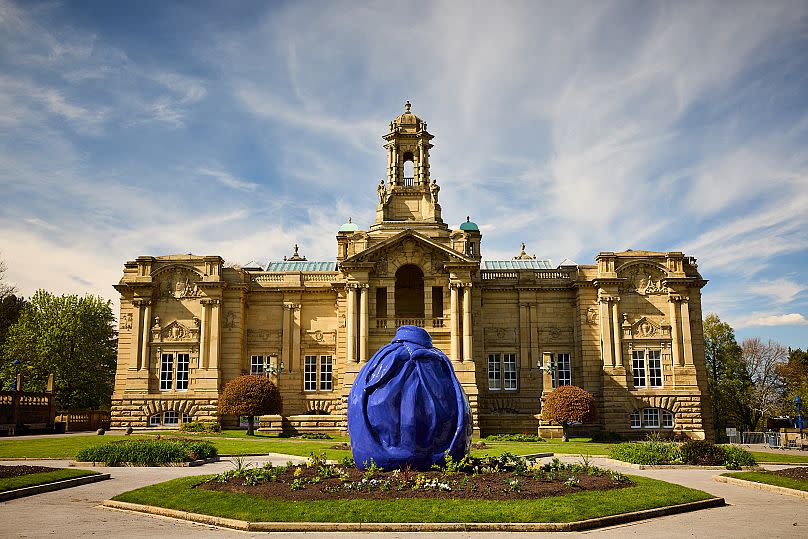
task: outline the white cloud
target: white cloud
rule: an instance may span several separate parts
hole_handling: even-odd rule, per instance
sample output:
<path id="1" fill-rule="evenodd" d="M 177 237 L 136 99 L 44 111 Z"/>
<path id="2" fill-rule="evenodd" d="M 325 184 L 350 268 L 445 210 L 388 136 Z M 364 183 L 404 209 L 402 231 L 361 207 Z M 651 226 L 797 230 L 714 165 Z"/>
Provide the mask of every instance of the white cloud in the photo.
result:
<path id="1" fill-rule="evenodd" d="M 808 325 L 808 320 L 801 313 L 787 313 L 789 314 L 771 315 L 755 315 L 738 320 L 734 325 L 737 328 L 743 328 L 757 326 L 787 326 Z"/>
<path id="2" fill-rule="evenodd" d="M 773 280 L 762 280 L 751 283 L 748 287 L 752 293 L 772 298 L 776 303 L 781 304 L 789 303 L 801 292 L 806 289 L 806 286 L 786 278 L 780 278 Z"/>
<path id="3" fill-rule="evenodd" d="M 214 170 L 206 168 L 197 168 L 198 173 L 206 176 L 213 177 L 223 185 L 235 189 L 247 191 L 254 191 L 260 186 L 256 183 L 247 181 L 236 177 L 226 172 L 219 170 Z"/>

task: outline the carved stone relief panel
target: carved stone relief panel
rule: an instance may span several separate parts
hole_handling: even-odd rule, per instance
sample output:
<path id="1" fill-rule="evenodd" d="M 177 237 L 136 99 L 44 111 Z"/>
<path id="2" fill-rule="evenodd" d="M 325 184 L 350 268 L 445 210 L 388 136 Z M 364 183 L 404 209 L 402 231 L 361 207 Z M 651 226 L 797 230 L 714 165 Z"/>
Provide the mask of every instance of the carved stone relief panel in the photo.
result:
<path id="1" fill-rule="evenodd" d="M 132 313 L 126 313 L 122 315 L 119 326 L 120 331 L 125 332 L 131 331 L 132 327 L 133 316 Z"/>
<path id="2" fill-rule="evenodd" d="M 336 331 L 306 330 L 305 336 L 306 344 L 312 345 L 331 346 L 336 345 Z"/>
<path id="3" fill-rule="evenodd" d="M 222 324 L 225 329 L 232 329 L 236 328 L 238 316 L 238 313 L 235 311 L 227 311 L 224 315 Z"/>
<path id="4" fill-rule="evenodd" d="M 157 322 L 152 329 L 152 340 L 156 342 L 199 342 L 199 329 L 195 323 L 185 323 L 178 321 L 174 321 L 161 328 L 159 324 L 159 318 L 156 316 Z"/>
<path id="5" fill-rule="evenodd" d="M 626 293 L 636 293 L 642 295 L 653 295 L 664 294 L 668 292 L 667 287 L 662 285 L 662 281 L 665 276 L 663 272 L 656 267 L 646 264 L 637 264 L 630 267 L 625 270 L 618 270 L 618 275 L 623 278 L 627 279 L 620 288 L 621 292 Z"/>
<path id="6" fill-rule="evenodd" d="M 246 333 L 247 342 L 251 344 L 257 344 L 266 343 L 271 341 L 280 342 L 282 335 L 282 330 L 256 329 L 248 329 Z"/>
<path id="7" fill-rule="evenodd" d="M 486 346 L 498 346 L 502 345 L 509 346 L 516 346 L 518 343 L 518 330 L 515 328 L 489 327 L 484 327 L 484 341 Z"/>
<path id="8" fill-rule="evenodd" d="M 558 326 L 553 325 L 544 327 L 540 330 L 544 341 L 548 343 L 555 343 L 570 342 L 573 338 L 574 328 L 571 326 Z"/>
<path id="9" fill-rule="evenodd" d="M 159 299 L 175 299 L 196 298 L 202 295 L 196 283 L 201 280 L 198 274 L 189 268 L 181 267 L 177 267 L 165 271 L 159 274 L 158 281 L 158 289 L 157 293 Z"/>
<path id="10" fill-rule="evenodd" d="M 631 324 L 630 336 L 634 338 L 650 338 L 654 339 L 669 338 L 669 328 L 665 326 L 661 326 L 653 320 L 643 316 Z"/>
<path id="11" fill-rule="evenodd" d="M 594 307 L 588 307 L 586 315 L 586 320 L 588 325 L 592 326 L 596 325 L 598 321 L 599 315 L 598 309 Z"/>

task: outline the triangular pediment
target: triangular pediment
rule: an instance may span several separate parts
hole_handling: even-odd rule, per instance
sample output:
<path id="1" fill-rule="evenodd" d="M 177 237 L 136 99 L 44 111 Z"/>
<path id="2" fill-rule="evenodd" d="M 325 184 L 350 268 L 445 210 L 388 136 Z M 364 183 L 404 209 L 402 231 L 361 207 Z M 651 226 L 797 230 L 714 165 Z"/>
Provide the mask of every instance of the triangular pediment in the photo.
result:
<path id="1" fill-rule="evenodd" d="M 429 253 L 433 259 L 439 259 L 443 265 L 465 265 L 478 266 L 479 262 L 439 243 L 413 230 L 408 229 L 343 260 L 340 266 L 347 269 L 367 266 L 389 258 L 392 253 L 405 256 L 414 252 Z"/>

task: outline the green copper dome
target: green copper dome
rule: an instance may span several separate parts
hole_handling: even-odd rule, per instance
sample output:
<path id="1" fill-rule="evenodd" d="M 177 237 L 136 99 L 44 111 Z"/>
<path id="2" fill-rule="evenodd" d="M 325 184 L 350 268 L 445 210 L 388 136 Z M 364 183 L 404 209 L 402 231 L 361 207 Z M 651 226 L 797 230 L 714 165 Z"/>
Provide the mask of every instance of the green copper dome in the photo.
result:
<path id="1" fill-rule="evenodd" d="M 359 228 L 356 224 L 352 223 L 352 219 L 350 216 L 347 222 L 341 225 L 338 231 L 339 232 L 353 232 L 359 230 Z"/>
<path id="2" fill-rule="evenodd" d="M 461 224 L 460 226 L 460 230 L 467 231 L 479 231 L 479 226 L 475 223 L 470 221 L 470 217 L 468 215 L 467 217 L 467 221 Z"/>

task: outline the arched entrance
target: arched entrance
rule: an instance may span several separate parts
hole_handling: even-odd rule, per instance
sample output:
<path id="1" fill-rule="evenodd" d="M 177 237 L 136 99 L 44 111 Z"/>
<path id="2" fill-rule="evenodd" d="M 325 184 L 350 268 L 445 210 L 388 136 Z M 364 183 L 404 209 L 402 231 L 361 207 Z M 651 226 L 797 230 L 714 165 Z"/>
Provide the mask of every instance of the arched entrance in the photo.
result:
<path id="1" fill-rule="evenodd" d="M 407 264 L 402 266 L 396 271 L 395 278 L 395 313 L 397 318 L 424 318 L 424 275 L 422 270 L 417 266 L 413 264 Z"/>

